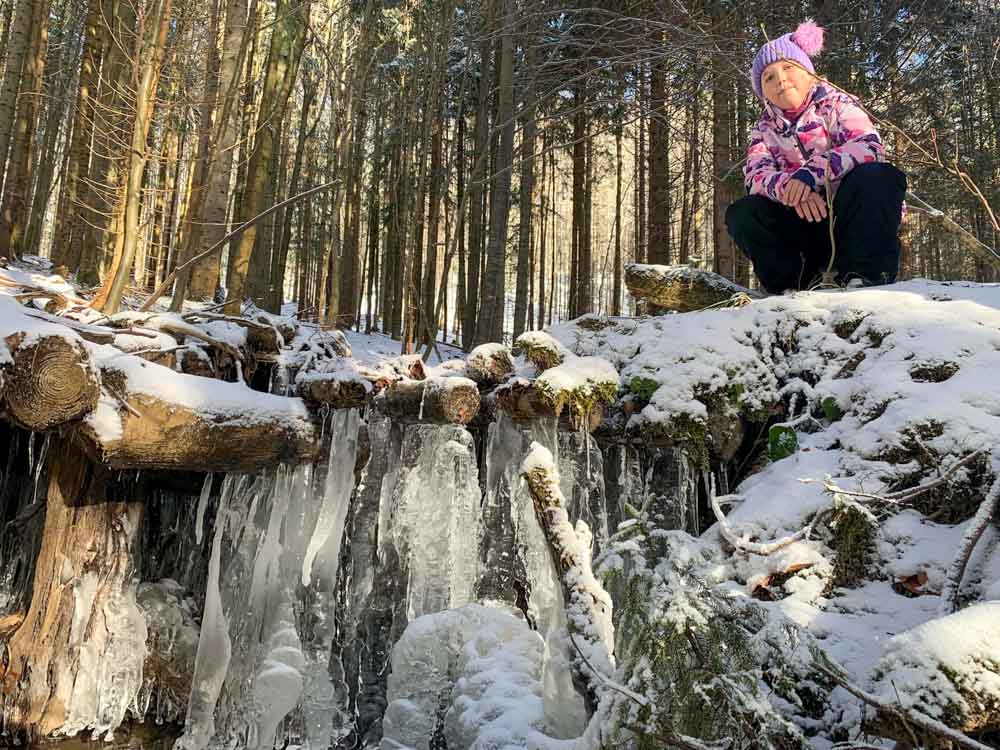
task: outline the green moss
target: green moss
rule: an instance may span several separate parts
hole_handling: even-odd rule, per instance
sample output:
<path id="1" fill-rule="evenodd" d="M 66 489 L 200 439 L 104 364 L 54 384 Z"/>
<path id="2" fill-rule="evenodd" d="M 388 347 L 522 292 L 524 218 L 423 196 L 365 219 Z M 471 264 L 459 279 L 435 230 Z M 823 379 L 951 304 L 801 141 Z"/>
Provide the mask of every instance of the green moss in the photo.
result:
<path id="1" fill-rule="evenodd" d="M 843 413 L 835 397 L 831 396 L 827 396 L 821 400 L 821 407 L 826 418 L 829 422 L 834 423 L 842 419 Z"/>
<path id="2" fill-rule="evenodd" d="M 836 587 L 855 587 L 869 578 L 876 559 L 876 541 L 878 530 L 878 521 L 871 513 L 856 503 L 842 503 L 835 511 L 832 519 L 829 524 L 834 533 L 831 545 L 836 552 L 832 585 Z"/>
<path id="3" fill-rule="evenodd" d="M 777 461 L 792 455 L 798 450 L 797 436 L 793 428 L 785 425 L 776 424 L 771 427 L 768 434 L 768 456 L 771 461 Z"/>
<path id="4" fill-rule="evenodd" d="M 893 332 L 891 330 L 872 326 L 868 329 L 866 333 L 869 340 L 875 348 L 882 346 L 883 341 Z"/>
<path id="5" fill-rule="evenodd" d="M 563 362 L 564 358 L 562 353 L 550 347 L 534 345 L 526 342 L 520 342 L 519 347 L 525 358 L 537 367 L 540 372 L 559 365 Z"/>
<path id="6" fill-rule="evenodd" d="M 648 402 L 661 384 L 657 381 L 651 378 L 640 376 L 635 376 L 628 381 L 627 390 L 641 400 Z"/>
<path id="7" fill-rule="evenodd" d="M 834 333 L 840 338 L 846 340 L 851 337 L 863 321 L 869 314 L 859 310 L 850 310 L 838 321 L 833 326 Z"/>
<path id="8" fill-rule="evenodd" d="M 542 401 L 550 407 L 557 415 L 568 409 L 572 419 L 579 423 L 587 423 L 586 417 L 602 405 L 614 403 L 617 397 L 618 389 L 618 384 L 611 382 L 590 382 L 572 389 L 557 390 L 544 380 L 540 380 L 535 383 Z"/>
<path id="9" fill-rule="evenodd" d="M 687 414 L 680 414 L 665 423 L 646 423 L 641 429 L 641 437 L 644 442 L 655 445 L 667 445 L 680 447 L 685 450 L 693 464 L 700 469 L 707 469 L 709 465 L 709 440 L 706 423 Z"/>
<path id="10" fill-rule="evenodd" d="M 585 330 L 596 332 L 611 327 L 615 326 L 615 321 L 609 318 L 605 318 L 594 315 L 588 315 L 582 317 L 575 321 L 576 326 Z"/>

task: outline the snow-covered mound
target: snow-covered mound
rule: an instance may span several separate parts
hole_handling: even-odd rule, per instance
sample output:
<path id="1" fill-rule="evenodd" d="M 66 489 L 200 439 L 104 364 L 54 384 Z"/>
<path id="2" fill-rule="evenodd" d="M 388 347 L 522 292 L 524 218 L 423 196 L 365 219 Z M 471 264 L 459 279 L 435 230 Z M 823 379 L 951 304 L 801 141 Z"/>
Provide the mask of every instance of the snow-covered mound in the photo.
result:
<path id="1" fill-rule="evenodd" d="M 848 684 L 887 698 L 894 684 L 912 709 L 974 732 L 996 725 L 1000 655 L 1000 618 L 988 634 L 969 625 L 968 659 L 946 643 L 930 649 L 929 637 L 955 641 L 958 624 L 978 611 L 977 624 L 996 608 L 979 602 L 1000 599 L 1000 534 L 986 498 L 1000 471 L 1000 286 L 917 280 L 874 289 L 802 293 L 757 301 L 746 307 L 643 319 L 610 319 L 603 325 L 566 323 L 550 332 L 576 355 L 605 357 L 621 372 L 629 433 L 651 439 L 674 435 L 697 456 L 696 438 L 712 439 L 711 420 L 740 420 L 761 438 L 742 463 L 761 467 L 715 504 L 719 522 L 697 540 L 688 537 L 687 552 L 674 539 L 672 555 L 698 560 L 682 576 L 658 573 L 648 597 L 677 605 L 678 587 L 696 581 L 734 606 L 765 615 L 772 626 L 791 629 L 811 644 L 800 663 L 782 668 L 815 673 L 812 654 L 823 652 Z M 825 681 L 817 705 L 782 691 L 765 670 L 762 680 L 779 715 L 792 719 L 811 744 L 822 747 L 855 735 L 862 726 L 888 728 L 841 683 Z M 648 564 L 649 534 L 624 531 L 604 564 L 605 572 L 642 570 Z M 697 616 L 664 614 L 700 633 Z M 640 690 L 651 685 L 626 669 Z M 775 451 L 774 435 L 787 440 L 782 450 Z"/>

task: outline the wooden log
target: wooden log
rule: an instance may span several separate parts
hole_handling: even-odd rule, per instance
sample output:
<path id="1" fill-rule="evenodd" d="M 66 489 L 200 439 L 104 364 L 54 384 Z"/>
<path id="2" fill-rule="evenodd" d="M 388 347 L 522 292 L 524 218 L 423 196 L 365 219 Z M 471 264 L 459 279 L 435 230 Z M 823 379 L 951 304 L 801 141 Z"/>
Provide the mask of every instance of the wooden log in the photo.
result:
<path id="1" fill-rule="evenodd" d="M 466 425 L 476 416 L 480 406 L 480 395 L 477 385 L 470 379 L 459 377 L 436 377 L 423 380 L 401 380 L 390 385 L 376 401 L 389 417 L 406 422 L 457 424 Z"/>
<path id="2" fill-rule="evenodd" d="M 4 392 L 8 413 L 19 423 L 28 429 L 39 431 L 82 418 L 96 407 L 100 392 L 99 378 L 81 341 L 73 338 L 71 334 L 64 336 L 56 334 L 28 337 L 20 332 L 6 337 L 6 343 L 11 351 L 13 361 L 6 374 Z"/>
<path id="3" fill-rule="evenodd" d="M 362 408 L 367 402 L 369 390 L 363 380 L 346 378 L 340 373 L 308 373 L 296 379 L 296 394 L 310 405 L 318 405 L 336 409 L 351 408 Z"/>
<path id="4" fill-rule="evenodd" d="M 625 280 L 629 293 L 637 300 L 644 301 L 659 311 L 688 312 L 701 310 L 724 302 L 739 294 L 743 294 L 750 298 L 758 298 L 762 296 L 717 274 L 683 265 L 666 266 L 662 265 L 628 264 L 625 268 Z"/>
<path id="5" fill-rule="evenodd" d="M 145 651 L 145 625 L 135 603 L 134 579 L 135 573 L 134 545 L 142 511 L 141 502 L 110 502 L 107 495 L 110 470 L 94 464 L 66 438 L 56 438 L 50 454 L 59 458 L 50 462 L 43 538 L 35 568 L 32 601 L 24 620 L 6 641 L 6 668 L 2 671 L 6 731 L 27 740 L 50 736 L 58 730 L 74 733 L 88 728 L 103 729 L 99 715 L 114 723 L 115 711 L 106 705 L 99 707 L 96 689 L 88 692 L 87 683 L 102 676 L 106 685 L 118 678 L 118 685 L 125 685 L 134 671 L 136 689 Z M 122 716 L 131 696 L 102 696 L 102 700 L 117 700 Z"/>
<path id="6" fill-rule="evenodd" d="M 584 415 L 560 401 L 554 401 L 540 392 L 533 382 L 523 379 L 514 379 L 494 391 L 497 407 L 509 414 L 513 420 L 519 423 L 526 423 L 539 419 L 560 418 L 560 429 L 578 431 L 582 427 L 592 433 L 602 424 L 604 417 L 604 409 L 600 404 Z"/>
<path id="7" fill-rule="evenodd" d="M 118 370 L 113 363 L 102 368 L 105 395 L 92 416 L 79 425 L 75 433 L 88 454 L 96 461 L 116 469 L 181 469 L 189 471 L 220 471 L 251 472 L 280 463 L 297 463 L 313 459 L 318 451 L 320 427 L 302 400 L 254 392 L 238 384 L 192 377 L 150 364 L 140 367 L 128 364 L 128 371 Z"/>
<path id="8" fill-rule="evenodd" d="M 514 370 L 514 364 L 509 351 L 505 346 L 498 344 L 483 344 L 473 349 L 469 354 L 466 360 L 466 375 L 482 388 L 494 387 L 503 382 Z"/>

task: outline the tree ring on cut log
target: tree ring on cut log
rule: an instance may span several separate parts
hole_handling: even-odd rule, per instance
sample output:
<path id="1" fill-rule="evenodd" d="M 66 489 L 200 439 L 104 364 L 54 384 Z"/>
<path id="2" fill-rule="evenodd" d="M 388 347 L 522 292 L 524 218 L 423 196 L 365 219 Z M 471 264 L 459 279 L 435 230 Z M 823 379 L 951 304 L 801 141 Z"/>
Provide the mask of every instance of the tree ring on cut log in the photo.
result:
<path id="1" fill-rule="evenodd" d="M 5 394 L 9 412 L 17 421 L 30 430 L 41 431 L 83 417 L 96 407 L 100 393 L 99 382 L 89 362 L 89 358 L 81 343 L 61 336 L 44 336 L 25 344 L 18 342 L 13 347 L 13 364 L 7 372 Z"/>

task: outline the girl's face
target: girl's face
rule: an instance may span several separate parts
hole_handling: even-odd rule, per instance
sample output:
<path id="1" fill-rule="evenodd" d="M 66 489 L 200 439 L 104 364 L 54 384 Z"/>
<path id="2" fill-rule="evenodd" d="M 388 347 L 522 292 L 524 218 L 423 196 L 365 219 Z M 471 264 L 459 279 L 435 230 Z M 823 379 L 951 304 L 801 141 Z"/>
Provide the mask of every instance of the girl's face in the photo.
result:
<path id="1" fill-rule="evenodd" d="M 764 71 L 761 78 L 762 89 L 767 100 L 784 110 L 794 110 L 800 107 L 807 97 L 815 79 L 813 75 L 790 60 L 779 60 L 769 65 Z"/>

